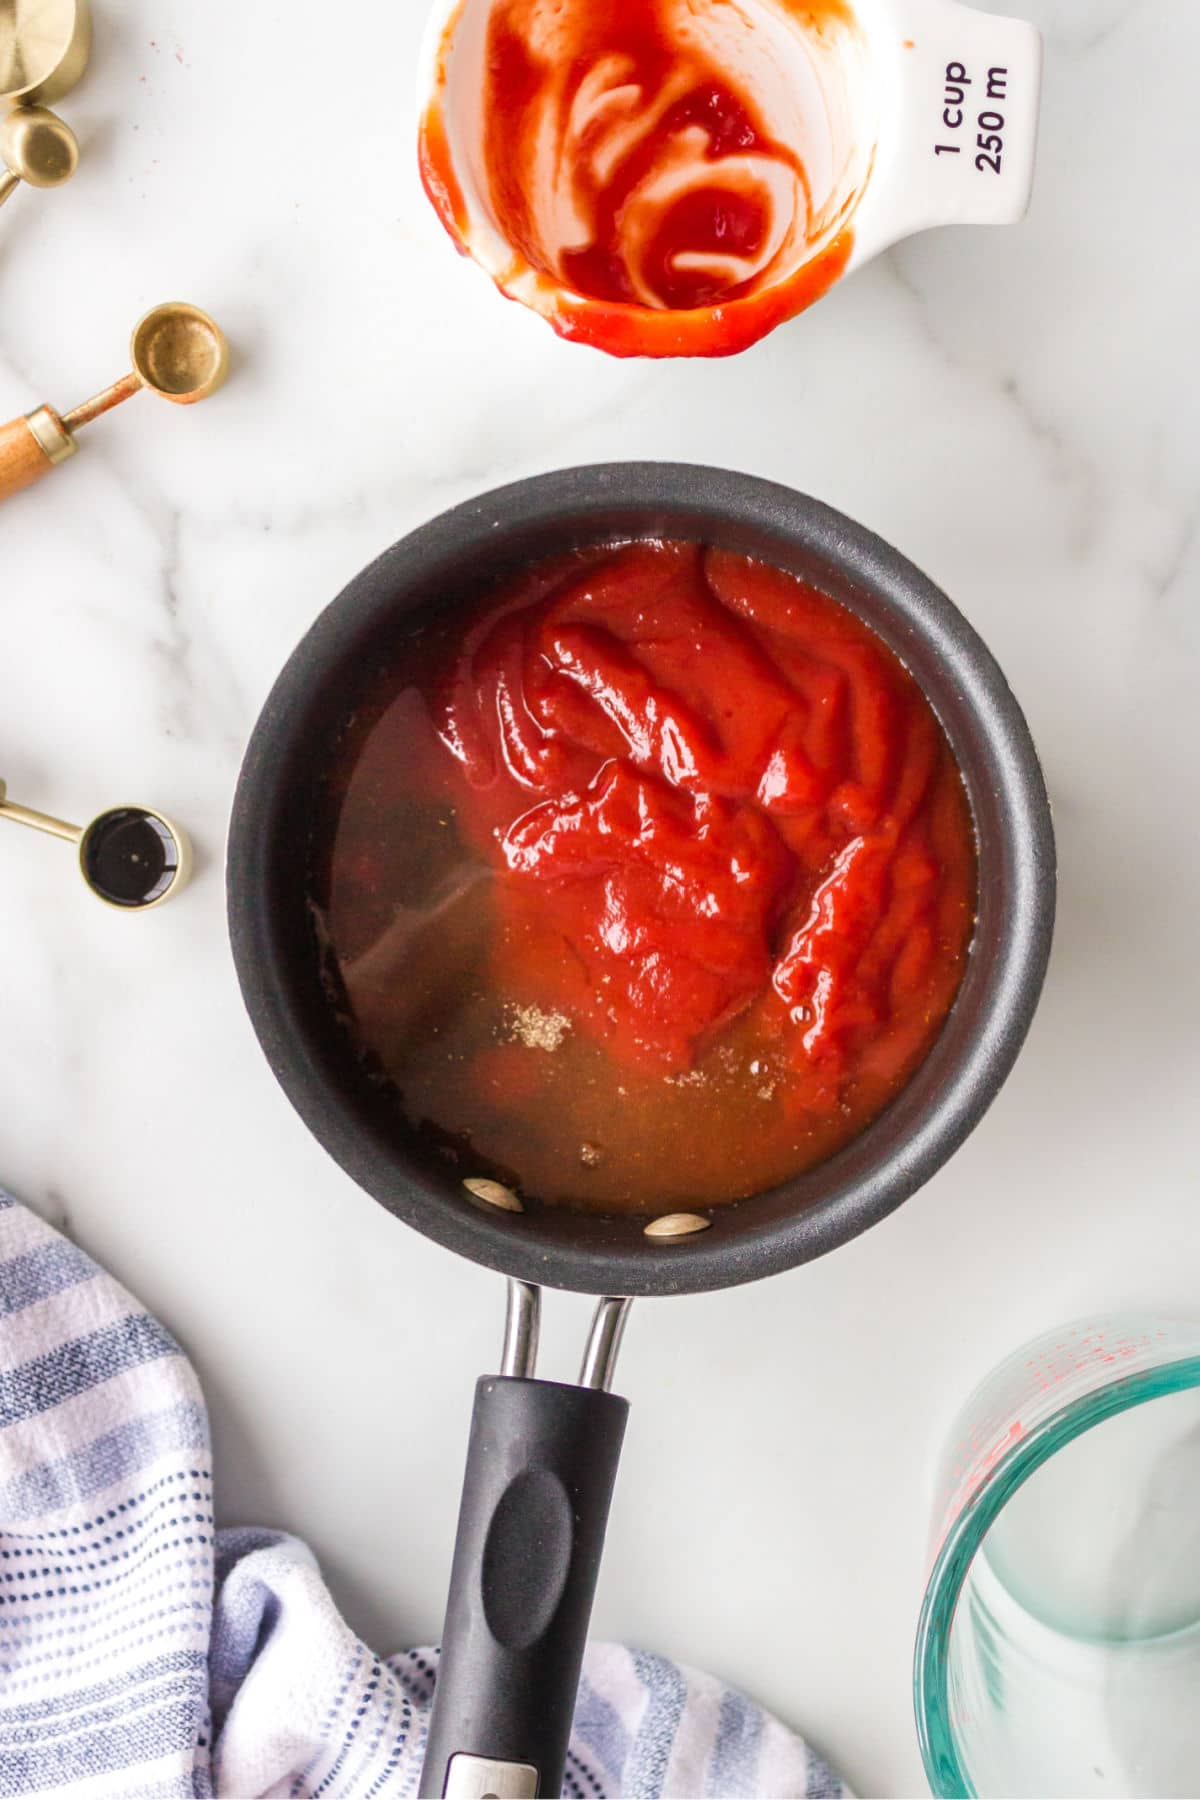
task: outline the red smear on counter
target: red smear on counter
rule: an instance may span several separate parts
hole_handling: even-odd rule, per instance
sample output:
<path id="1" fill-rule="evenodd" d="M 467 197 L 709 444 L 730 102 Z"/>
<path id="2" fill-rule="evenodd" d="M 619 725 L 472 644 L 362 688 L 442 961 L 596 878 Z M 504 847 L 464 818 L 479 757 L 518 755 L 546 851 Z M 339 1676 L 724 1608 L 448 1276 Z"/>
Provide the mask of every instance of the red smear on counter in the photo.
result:
<path id="1" fill-rule="evenodd" d="M 425 629 L 392 679 L 391 700 L 347 773 L 327 921 L 361 1028 L 404 1092 L 413 1115 L 457 1136 L 546 1198 L 634 1209 L 679 1198 L 723 1200 L 793 1174 L 854 1136 L 906 1082 L 935 1037 L 959 984 L 973 918 L 975 851 L 969 808 L 949 747 L 922 693 L 891 652 L 851 613 L 789 575 L 736 554 L 673 541 L 586 552 L 525 571 L 454 623 Z M 405 1023 L 394 1030 L 398 988 L 371 959 L 397 917 L 397 852 L 379 846 L 389 827 L 412 841 L 413 807 L 431 798 L 452 841 L 436 892 L 475 896 L 440 916 L 458 920 L 457 974 L 428 1004 L 439 1030 L 411 1026 L 413 960 L 427 972 L 446 957 L 443 929 L 404 967 Z"/>
<path id="2" fill-rule="evenodd" d="M 513 251 L 511 265 L 495 276 L 503 291 L 541 310 L 560 335 L 621 355 L 725 355 L 741 350 L 821 297 L 845 270 L 854 245 L 849 218 L 859 193 L 847 196 L 838 219 L 814 207 L 802 158 L 767 130 L 753 95 L 704 51 L 679 0 L 621 0 L 621 5 L 494 0 L 489 15 L 481 109 L 486 207 L 493 225 Z M 457 17 L 445 31 L 438 84 L 422 120 L 418 157 L 426 192 L 460 250 L 470 253 L 471 234 L 445 128 L 443 88 Z M 844 0 L 800 6 L 808 30 L 855 29 L 853 13 Z"/>

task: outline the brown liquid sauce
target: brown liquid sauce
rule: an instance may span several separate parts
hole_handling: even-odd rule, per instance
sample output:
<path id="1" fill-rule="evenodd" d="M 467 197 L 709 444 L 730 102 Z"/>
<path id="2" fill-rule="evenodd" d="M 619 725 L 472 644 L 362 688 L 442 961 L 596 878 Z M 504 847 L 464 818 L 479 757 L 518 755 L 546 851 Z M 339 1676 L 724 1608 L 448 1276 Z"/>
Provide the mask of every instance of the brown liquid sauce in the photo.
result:
<path id="1" fill-rule="evenodd" d="M 959 985 L 973 918 L 974 854 L 969 808 L 948 748 L 915 684 L 883 645 L 845 609 L 764 565 L 687 545 L 633 546 L 566 557 L 526 572 L 467 610 L 398 627 L 394 658 L 374 675 L 336 757 L 329 784 L 331 851 L 315 882 L 312 904 L 341 982 L 358 1051 L 391 1086 L 405 1124 L 466 1177 L 493 1174 L 538 1202 L 637 1215 L 720 1204 L 780 1183 L 830 1156 L 878 1114 L 925 1056 Z M 547 676 L 550 641 L 563 643 L 581 619 L 622 639 L 616 666 L 643 697 L 653 683 L 660 717 L 675 700 L 688 729 L 699 732 L 704 701 L 728 693 L 720 658 L 762 657 L 764 693 L 780 678 L 795 687 L 795 711 L 766 760 L 773 786 L 737 788 L 757 775 L 757 754 L 703 737 L 722 809 L 769 835 L 771 898 L 763 902 L 761 945 L 749 925 L 748 952 L 765 957 L 762 990 L 726 1002 L 729 976 L 706 1016 L 689 965 L 640 1039 L 622 960 L 593 955 L 593 876 L 558 867 L 517 873 L 498 847 L 534 816 L 568 817 L 618 771 L 638 792 L 680 806 L 679 727 L 671 736 L 671 781 L 643 742 L 614 757 L 604 734 L 629 708 L 573 666 L 569 709 Z M 810 970 L 798 956 L 805 921 L 831 915 L 830 887 L 860 837 L 871 847 L 886 831 L 895 868 L 884 888 L 891 911 L 863 935 L 861 894 L 852 892 L 851 927 L 861 934 L 853 958 L 833 968 L 846 1017 L 823 1062 L 808 1056 L 823 1002 L 798 999 Z M 523 720 L 574 717 L 581 690 L 600 711 L 578 733 L 596 747 L 592 775 L 576 759 L 515 777 L 503 719 L 516 665 L 524 669 Z M 780 790 L 780 756 L 796 754 L 810 789 L 802 805 Z M 496 706 L 486 667 L 497 628 L 505 633 L 503 705 Z M 794 720 L 820 727 L 828 767 L 809 760 Z M 843 662 L 849 672 L 841 737 L 828 724 Z M 485 735 L 499 715 L 493 779 L 479 774 Z M 891 802 L 907 791 L 908 823 L 893 830 Z M 630 613 L 627 595 L 645 580 L 647 609 Z M 636 905 L 654 910 L 639 864 Z M 729 863 L 745 884 L 745 838 Z M 538 741 L 558 758 L 563 743 L 547 728 Z M 685 949 L 691 918 L 687 907 L 674 934 Z M 910 895 L 920 879 L 929 887 L 920 911 Z M 685 991 L 684 1025 L 669 1011 Z M 916 805 L 915 757 L 925 786 Z M 863 764 L 880 786 L 870 799 Z"/>

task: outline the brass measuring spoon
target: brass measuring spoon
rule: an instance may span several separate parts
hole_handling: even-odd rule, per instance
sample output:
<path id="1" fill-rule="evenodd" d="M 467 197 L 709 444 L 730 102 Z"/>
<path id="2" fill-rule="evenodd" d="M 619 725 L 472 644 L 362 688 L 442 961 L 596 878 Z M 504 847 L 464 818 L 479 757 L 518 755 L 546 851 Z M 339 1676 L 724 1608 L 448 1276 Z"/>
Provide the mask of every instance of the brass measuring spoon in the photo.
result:
<path id="1" fill-rule="evenodd" d="M 91 399 L 61 415 L 47 404 L 0 427 L 0 500 L 20 490 L 72 455 L 78 447 L 73 432 L 144 388 L 178 404 L 193 404 L 218 389 L 227 372 L 227 346 L 220 328 L 203 310 L 186 303 L 170 302 L 150 310 L 135 327 L 131 341 L 132 371 Z"/>
<path id="2" fill-rule="evenodd" d="M 69 180 L 78 165 L 78 145 L 74 133 L 58 116 L 42 107 L 20 107 L 0 121 L 0 161 L 4 166 L 0 173 L 0 206 L 22 180 L 34 188 L 54 188 Z"/>
<path id="3" fill-rule="evenodd" d="M 83 828 L 7 800 L 5 783 L 0 779 L 0 817 L 78 845 L 78 869 L 91 892 L 108 905 L 126 910 L 145 910 L 175 895 L 188 880 L 192 861 L 190 845 L 184 832 L 163 814 L 141 806 L 122 806 L 105 810 Z"/>
<path id="4" fill-rule="evenodd" d="M 88 60 L 91 38 L 88 0 L 0 0 L 0 112 L 7 104 L 15 109 L 0 121 L 0 205 L 21 181 L 38 188 L 54 188 L 72 177 L 78 162 L 78 144 L 71 128 L 44 104 L 68 92 L 76 84 Z"/>
<path id="5" fill-rule="evenodd" d="M 0 104 L 23 105 L 43 104 L 60 98 L 78 83 L 86 65 L 92 43 L 89 0 L 0 0 Z"/>

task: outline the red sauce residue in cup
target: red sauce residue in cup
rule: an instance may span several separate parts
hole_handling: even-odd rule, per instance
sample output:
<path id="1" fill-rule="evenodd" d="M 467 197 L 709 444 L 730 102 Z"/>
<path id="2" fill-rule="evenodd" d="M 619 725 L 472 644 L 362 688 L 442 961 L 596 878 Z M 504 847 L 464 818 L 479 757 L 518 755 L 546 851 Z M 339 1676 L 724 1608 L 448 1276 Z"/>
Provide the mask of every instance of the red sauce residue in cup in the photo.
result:
<path id="1" fill-rule="evenodd" d="M 542 310 L 561 335 L 622 355 L 721 355 L 740 350 L 817 299 L 842 275 L 854 246 L 849 220 L 861 188 L 845 196 L 831 218 L 828 204 L 814 202 L 802 157 L 767 129 L 754 94 L 704 48 L 681 0 L 622 0 L 619 6 L 545 0 L 493 0 L 488 16 L 482 109 L 482 170 L 491 221 L 513 253 L 510 267 L 494 272 L 502 290 Z M 460 250 L 472 249 L 444 122 L 445 71 L 458 16 L 445 33 L 437 86 L 423 119 L 418 152 L 428 195 Z M 856 29 L 846 0 L 797 7 L 781 0 L 782 10 L 801 10 L 810 32 Z"/>
<path id="2" fill-rule="evenodd" d="M 458 179 L 453 166 L 446 137 L 443 112 L 439 106 L 429 108 L 422 125 L 420 147 L 420 163 L 423 181 L 429 198 L 463 254 L 467 254 L 465 239 L 469 224 L 466 206 Z"/>
<path id="3" fill-rule="evenodd" d="M 822 1159 L 862 1130 L 910 1077 L 936 1036 L 960 982 L 972 927 L 976 852 L 967 799 L 948 745 L 924 696 L 893 654 L 849 611 L 789 575 L 742 556 L 681 541 L 578 553 L 523 572 L 462 615 L 432 621 L 401 645 L 350 743 L 335 787 L 340 810 L 323 916 L 362 1040 L 399 1087 L 409 1119 L 469 1148 L 462 1173 L 502 1172 L 540 1199 L 631 1211 L 720 1202 L 771 1185 Z"/>

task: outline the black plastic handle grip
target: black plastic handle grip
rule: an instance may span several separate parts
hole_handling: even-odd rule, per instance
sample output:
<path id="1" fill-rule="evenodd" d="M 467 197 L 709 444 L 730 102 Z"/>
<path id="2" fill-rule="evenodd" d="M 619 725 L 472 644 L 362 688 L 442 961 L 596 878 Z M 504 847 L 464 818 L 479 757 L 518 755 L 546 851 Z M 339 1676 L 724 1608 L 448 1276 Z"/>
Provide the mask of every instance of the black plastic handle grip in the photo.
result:
<path id="1" fill-rule="evenodd" d="M 628 1410 L 628 1401 L 603 1391 L 522 1378 L 484 1377 L 478 1381 L 437 1683 L 420 1789 L 423 1798 L 443 1795 L 451 1758 L 461 1753 L 499 1763 L 531 1764 L 538 1772 L 538 1795 L 560 1794 L 581 1665 Z"/>

